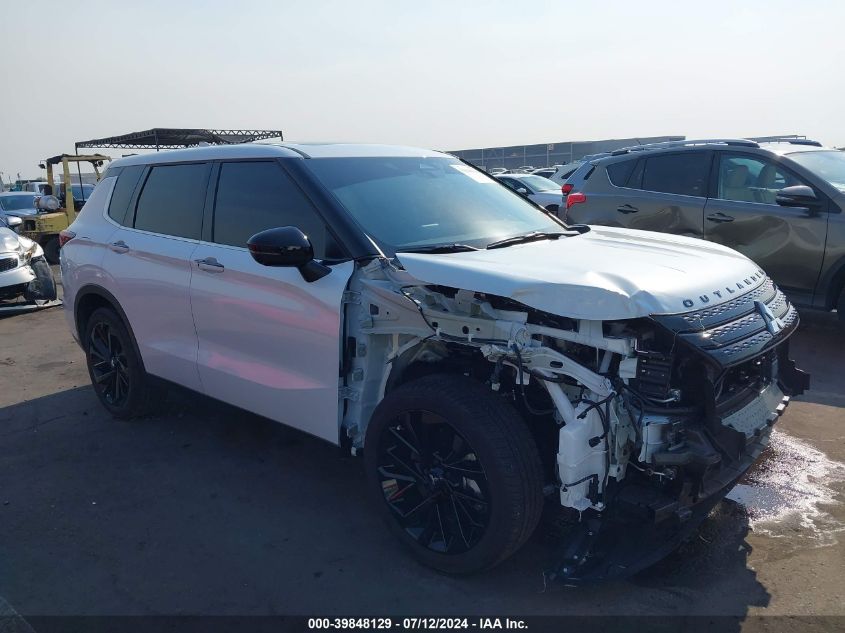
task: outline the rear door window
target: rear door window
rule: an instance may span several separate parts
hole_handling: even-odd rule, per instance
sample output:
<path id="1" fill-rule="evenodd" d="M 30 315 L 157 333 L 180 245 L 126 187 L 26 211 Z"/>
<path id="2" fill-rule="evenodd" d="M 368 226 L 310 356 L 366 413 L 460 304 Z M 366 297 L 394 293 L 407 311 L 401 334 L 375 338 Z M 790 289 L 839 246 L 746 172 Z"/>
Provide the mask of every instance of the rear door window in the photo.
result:
<path id="1" fill-rule="evenodd" d="M 327 255 L 327 229 L 322 219 L 306 196 L 275 161 L 261 162 L 230 162 L 221 165 L 216 197 L 213 225 L 213 242 L 245 248 L 250 236 L 267 229 L 288 226 L 295 226 L 308 236 L 314 248 L 315 258 L 338 257 L 336 245 L 332 242 Z"/>
<path id="2" fill-rule="evenodd" d="M 108 215 L 116 222 L 120 224 L 124 224 L 128 208 L 133 194 L 144 170 L 144 165 L 125 167 L 120 172 L 109 204 Z"/>
<path id="3" fill-rule="evenodd" d="M 210 165 L 204 163 L 194 164 L 163 165 L 152 167 L 138 199 L 134 222 L 134 228 L 156 233 L 199 240 L 201 234 L 202 218 Z"/>
<path id="4" fill-rule="evenodd" d="M 710 154 L 706 152 L 686 152 L 675 154 L 668 154 L 646 157 L 642 181 L 642 189 L 649 191 L 700 197 L 705 197 L 710 161 Z"/>
<path id="5" fill-rule="evenodd" d="M 607 166 L 607 172 L 611 183 L 618 187 L 622 187 L 626 186 L 629 178 L 635 167 L 637 161 L 634 159 L 622 161 Z"/>

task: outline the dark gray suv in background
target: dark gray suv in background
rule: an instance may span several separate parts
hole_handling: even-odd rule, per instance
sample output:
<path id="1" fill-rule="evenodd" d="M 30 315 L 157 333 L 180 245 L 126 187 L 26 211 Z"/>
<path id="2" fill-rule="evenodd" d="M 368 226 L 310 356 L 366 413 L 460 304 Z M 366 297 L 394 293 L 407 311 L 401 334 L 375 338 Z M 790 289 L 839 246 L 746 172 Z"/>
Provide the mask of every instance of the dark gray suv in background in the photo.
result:
<path id="1" fill-rule="evenodd" d="M 824 309 L 839 309 L 840 319 L 845 316 L 845 152 L 826 148 L 816 141 L 791 139 L 783 142 L 762 143 L 741 139 L 676 141 L 619 149 L 607 157 L 585 163 L 567 181 L 572 186 L 566 200 L 565 221 L 578 224 L 597 224 L 687 235 L 720 243 L 740 251 L 765 269 L 776 282 L 799 305 Z"/>

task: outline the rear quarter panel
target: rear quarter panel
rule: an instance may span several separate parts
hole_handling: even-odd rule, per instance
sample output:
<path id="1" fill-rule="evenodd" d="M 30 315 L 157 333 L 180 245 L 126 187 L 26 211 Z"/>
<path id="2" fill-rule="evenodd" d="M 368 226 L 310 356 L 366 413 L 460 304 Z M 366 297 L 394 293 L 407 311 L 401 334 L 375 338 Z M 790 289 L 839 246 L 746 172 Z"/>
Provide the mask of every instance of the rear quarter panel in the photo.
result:
<path id="1" fill-rule="evenodd" d="M 63 246 L 60 252 L 60 266 L 63 291 L 64 314 L 72 333 L 77 338 L 74 310 L 78 289 L 88 284 L 104 286 L 105 277 L 101 265 L 106 246 L 119 226 L 107 218 L 106 212 L 117 177 L 107 177 L 100 181 L 80 213 L 68 229 L 77 235 Z"/>

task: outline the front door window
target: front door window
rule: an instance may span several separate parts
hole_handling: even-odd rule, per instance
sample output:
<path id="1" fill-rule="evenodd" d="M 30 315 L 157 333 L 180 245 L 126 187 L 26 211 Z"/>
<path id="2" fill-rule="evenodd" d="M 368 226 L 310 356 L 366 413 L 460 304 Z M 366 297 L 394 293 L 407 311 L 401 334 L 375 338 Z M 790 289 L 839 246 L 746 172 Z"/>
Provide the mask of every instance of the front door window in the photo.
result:
<path id="1" fill-rule="evenodd" d="M 804 184 L 796 177 L 774 163 L 760 158 L 750 156 L 730 154 L 720 155 L 717 198 L 724 200 L 770 204 L 776 204 L 775 199 L 778 191 L 789 186 Z"/>

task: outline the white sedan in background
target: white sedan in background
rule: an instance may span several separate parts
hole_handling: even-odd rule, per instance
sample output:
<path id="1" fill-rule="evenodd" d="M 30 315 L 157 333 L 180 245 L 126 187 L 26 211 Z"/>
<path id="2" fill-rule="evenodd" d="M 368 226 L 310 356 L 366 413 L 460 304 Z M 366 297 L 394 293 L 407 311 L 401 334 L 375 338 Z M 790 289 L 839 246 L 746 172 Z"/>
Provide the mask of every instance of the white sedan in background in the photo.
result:
<path id="1" fill-rule="evenodd" d="M 496 177 L 502 182 L 519 193 L 527 197 L 534 202 L 544 207 L 551 212 L 556 214 L 563 203 L 561 186 L 546 178 L 531 174 L 504 174 Z"/>

